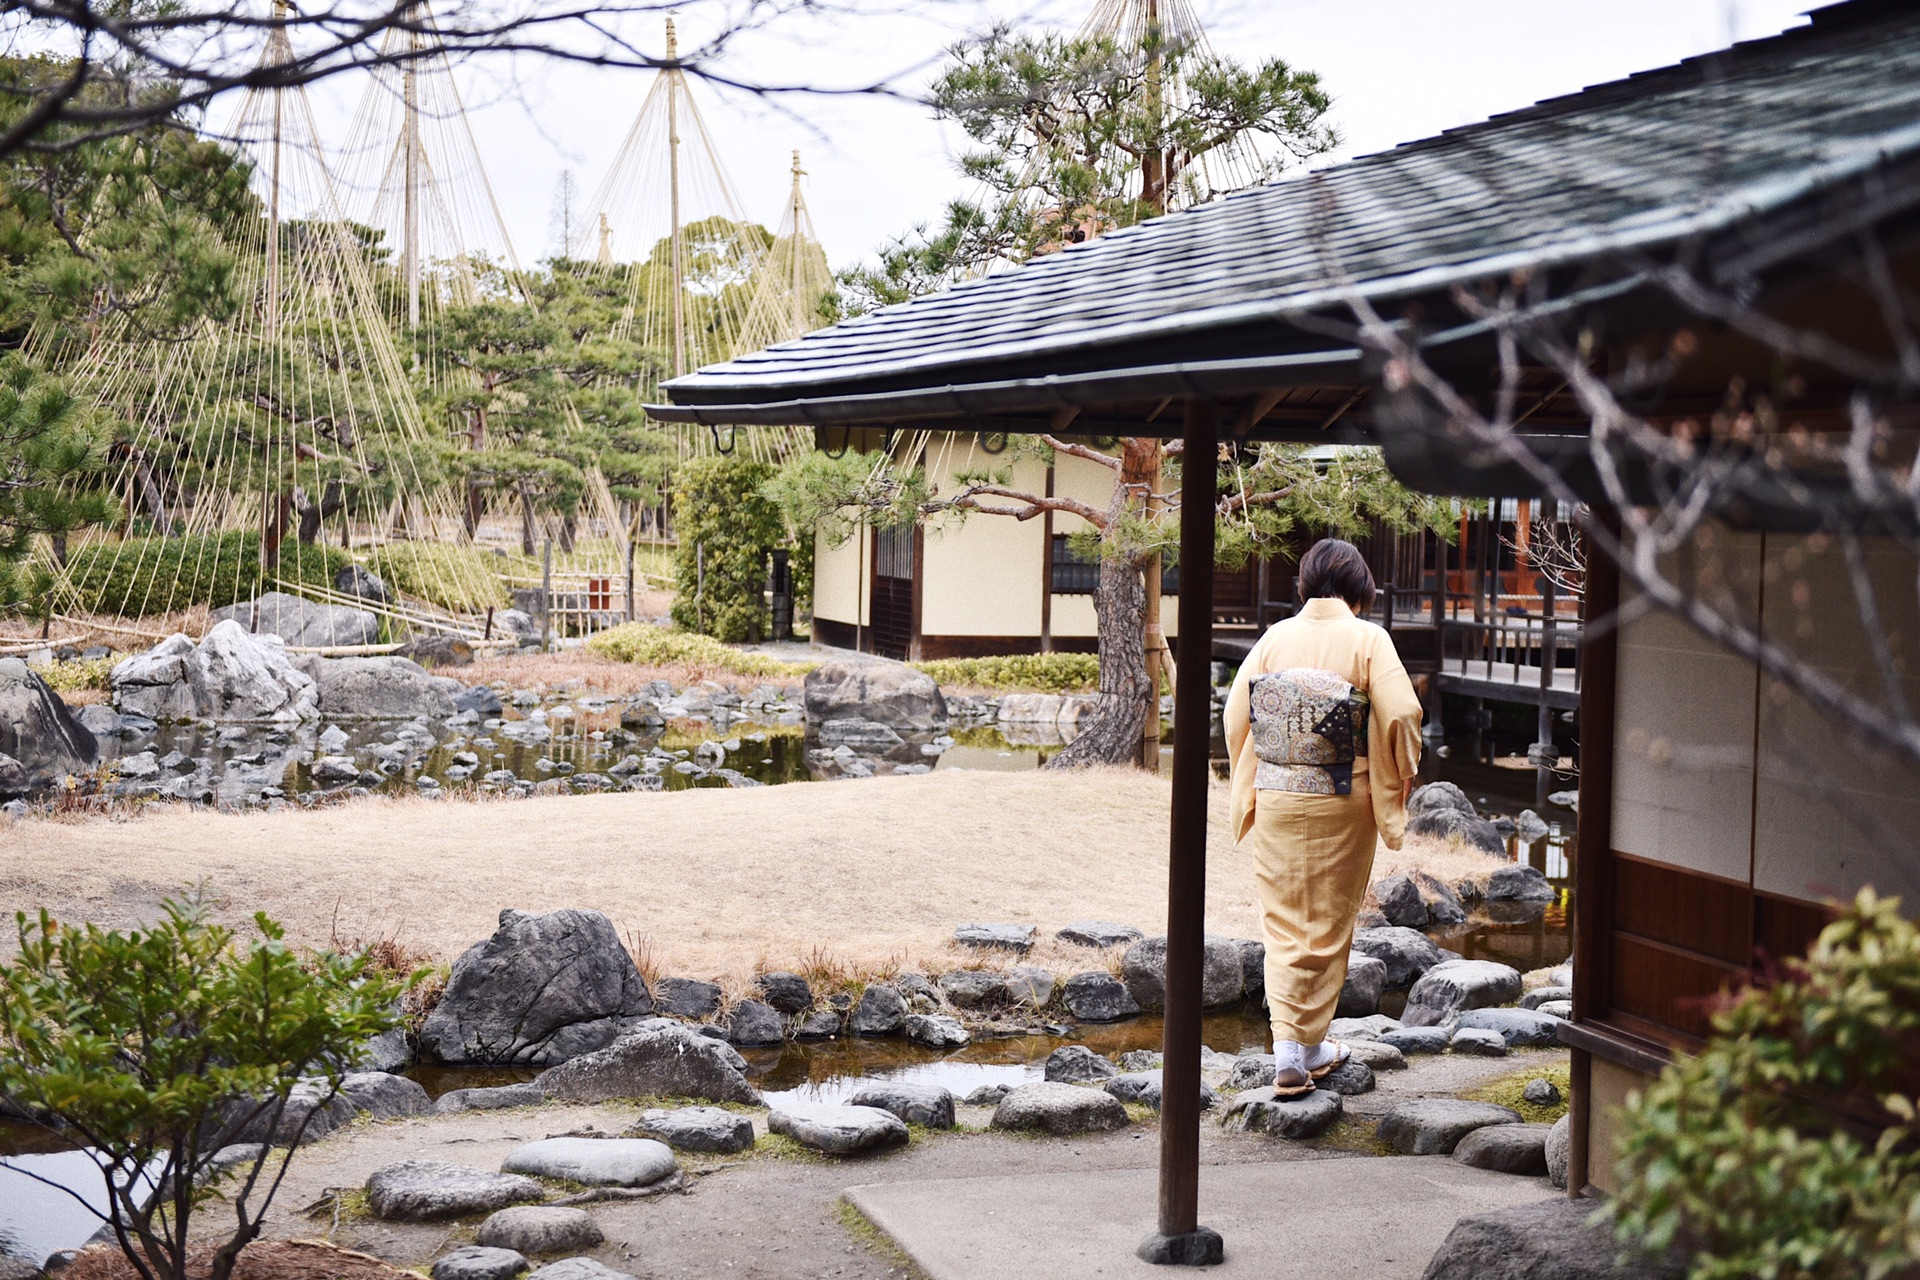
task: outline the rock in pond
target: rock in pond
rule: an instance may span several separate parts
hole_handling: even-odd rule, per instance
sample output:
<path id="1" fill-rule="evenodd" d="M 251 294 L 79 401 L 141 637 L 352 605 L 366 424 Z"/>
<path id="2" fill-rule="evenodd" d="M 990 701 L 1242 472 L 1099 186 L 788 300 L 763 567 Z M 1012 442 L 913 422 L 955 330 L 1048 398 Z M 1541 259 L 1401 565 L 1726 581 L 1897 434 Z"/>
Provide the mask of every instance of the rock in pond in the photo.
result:
<path id="1" fill-rule="evenodd" d="M 1164 1072 L 1160 1067 L 1146 1070 L 1122 1073 L 1103 1082 L 1102 1089 L 1121 1101 L 1139 1103 L 1159 1111 L 1163 1098 Z M 1203 1082 L 1199 1090 L 1201 1111 L 1211 1110 L 1223 1101 L 1218 1093 Z"/>
<path id="2" fill-rule="evenodd" d="M 1241 1132 L 1263 1132 L 1280 1138 L 1305 1139 L 1320 1135 L 1343 1115 L 1344 1103 L 1340 1093 L 1321 1089 L 1293 1098 L 1277 1098 L 1271 1086 L 1247 1090 L 1235 1096 L 1228 1105 L 1222 1124 L 1228 1129 Z"/>
<path id="3" fill-rule="evenodd" d="M 714 1107 L 690 1106 L 671 1109 L 650 1109 L 643 1112 L 640 1118 L 628 1131 L 628 1135 L 656 1139 L 677 1150 L 729 1154 L 751 1149 L 756 1141 L 754 1125 L 748 1116 Z"/>
<path id="4" fill-rule="evenodd" d="M 809 983 L 803 976 L 792 972 L 776 971 L 760 974 L 756 981 L 765 1003 L 780 1013 L 791 1015 L 803 1013 L 812 1007 L 814 999 Z"/>
<path id="5" fill-rule="evenodd" d="M 1407 1007 L 1401 1019 L 1407 1026 L 1431 1026 L 1460 1011 L 1492 1007 L 1511 1003 L 1520 997 L 1522 986 L 1521 974 L 1511 967 L 1494 961 L 1456 959 L 1435 965 L 1424 973 L 1409 992 Z"/>
<path id="6" fill-rule="evenodd" d="M 654 1007 L 644 982 L 608 918 L 597 910 L 565 909 L 538 915 L 508 908 L 500 913 L 498 929 L 490 938 L 469 948 L 454 964 L 444 996 L 424 1024 L 420 1038 L 424 1055 L 448 1063 L 519 1063 L 546 1065 L 605 1047 Z"/>
<path id="7" fill-rule="evenodd" d="M 258 598 L 215 609 L 210 613 L 215 622 L 231 620 L 240 628 L 253 634 L 278 636 L 287 646 L 306 647 L 352 646 L 373 644 L 378 640 L 379 620 L 371 611 L 349 607 L 320 604 L 283 592 L 266 592 Z"/>
<path id="8" fill-rule="evenodd" d="M 318 710 L 326 716 L 343 720 L 380 720 L 409 719 L 421 715 L 442 720 L 457 713 L 456 697 L 467 687 L 452 678 L 435 676 L 409 657 L 392 656 L 333 658 L 305 655 L 296 664 L 316 682 Z"/>
<path id="9" fill-rule="evenodd" d="M 1043 1075 L 1045 1081 L 1075 1084 L 1094 1083 L 1113 1078 L 1119 1074 L 1119 1070 L 1112 1062 L 1083 1045 L 1066 1045 L 1052 1051 L 1045 1063 Z"/>
<path id="10" fill-rule="evenodd" d="M 366 1183 L 369 1210 L 381 1220 L 430 1221 L 492 1211 L 516 1204 L 543 1201 L 546 1190 L 532 1178 L 427 1160 L 408 1160 L 376 1169 Z"/>
<path id="11" fill-rule="evenodd" d="M 1491 1104 L 1443 1098 L 1422 1098 L 1397 1104 L 1380 1122 L 1377 1131 L 1378 1138 L 1400 1153 L 1419 1155 L 1451 1153 L 1461 1139 L 1474 1130 L 1490 1126 L 1522 1123 L 1522 1116 L 1509 1108 Z"/>
<path id="12" fill-rule="evenodd" d="M 958 926 L 953 933 L 953 941 L 960 945 L 986 949 L 1001 949 L 1023 954 L 1031 949 L 1037 931 L 1036 926 L 1006 923 L 969 923 Z"/>
<path id="13" fill-rule="evenodd" d="M 894 988 L 885 984 L 869 984 L 865 989 L 849 1020 L 849 1027 L 854 1035 L 873 1036 L 898 1034 L 904 1028 L 908 1012 L 904 997 Z"/>
<path id="14" fill-rule="evenodd" d="M 610 1046 L 549 1069 L 534 1082 L 554 1099 L 575 1102 L 600 1102 L 618 1098 L 671 1097 L 761 1105 L 760 1094 L 745 1080 L 745 1060 L 725 1042 L 701 1035 L 680 1024 L 664 1020 L 651 1020 L 636 1027 Z"/>
<path id="15" fill-rule="evenodd" d="M 431 1280 L 510 1280 L 530 1266 L 528 1259 L 514 1250 L 476 1246 L 465 1246 L 451 1251 L 435 1261 L 430 1272 Z"/>
<path id="16" fill-rule="evenodd" d="M 1455 1147 L 1453 1158 L 1461 1164 L 1492 1171 L 1532 1177 L 1545 1176 L 1548 1172 L 1545 1148 L 1550 1125 L 1522 1124 L 1491 1126 L 1474 1130 L 1463 1137 Z"/>
<path id="17" fill-rule="evenodd" d="M 502 1163 L 503 1172 L 566 1180 L 589 1186 L 643 1187 L 671 1176 L 678 1168 L 672 1152 L 664 1143 L 648 1138 L 610 1138 L 556 1137 L 524 1144 L 510 1152 Z"/>
<path id="18" fill-rule="evenodd" d="M 1447 781 L 1437 781 L 1420 786 L 1409 796 L 1406 807 L 1409 817 L 1417 816 L 1437 809 L 1453 809 L 1471 816 L 1478 816 L 1477 808 L 1457 784 Z"/>
<path id="19" fill-rule="evenodd" d="M 830 1154 L 852 1154 L 906 1145 L 911 1140 L 906 1124 L 891 1112 L 870 1106 L 787 1103 L 769 1113 L 768 1125 L 771 1132 L 789 1136 L 804 1146 Z"/>
<path id="20" fill-rule="evenodd" d="M 964 1100 L 968 1106 L 996 1106 L 1014 1087 L 1006 1084 L 992 1084 L 978 1087 L 969 1093 Z"/>
<path id="21" fill-rule="evenodd" d="M 1004 987 L 1008 1001 L 1028 1009 L 1038 1009 L 1048 1005 L 1054 993 L 1055 983 L 1053 975 L 1049 970 L 1036 966 L 1014 966 L 1004 976 Z"/>
<path id="22" fill-rule="evenodd" d="M 18 768 L 4 770 L 12 776 L 0 779 L 0 797 L 9 797 L 43 789 L 65 776 L 88 768 L 99 754 L 96 737 L 76 719 L 59 696 L 19 658 L 0 658 L 0 759 L 11 759 Z"/>
<path id="23" fill-rule="evenodd" d="M 317 715 L 315 682 L 290 661 L 278 636 L 253 636 L 232 619 L 216 623 L 198 645 L 184 635 L 173 635 L 147 652 L 126 658 L 111 670 L 114 706 L 121 712 L 160 721 L 202 719 L 228 723 L 264 722 L 287 723 L 313 719 Z"/>
<path id="24" fill-rule="evenodd" d="M 1071 1016 L 1081 1021 L 1100 1022 L 1113 1021 L 1140 1014 L 1141 1008 L 1124 983 L 1104 971 L 1090 971 L 1072 976 L 1064 985 L 1062 1000 Z"/>
<path id="25" fill-rule="evenodd" d="M 1495 1032 L 1500 1035 L 1510 1048 L 1550 1048 L 1559 1044 L 1559 1028 L 1564 1024 L 1563 1020 L 1545 1012 L 1506 1008 L 1468 1009 L 1458 1015 L 1454 1024 L 1457 1028 L 1470 1028 Z"/>
<path id="26" fill-rule="evenodd" d="M 1415 930 L 1401 927 L 1385 927 L 1355 931 L 1351 950 L 1381 960 L 1387 967 L 1385 985 L 1389 990 L 1407 987 L 1428 970 L 1442 961 L 1443 953 L 1434 942 Z"/>
<path id="27" fill-rule="evenodd" d="M 743 1000 L 736 1003 L 729 1013 L 726 1025 L 727 1040 L 736 1045 L 770 1045 L 782 1043 L 784 1037 L 780 1014 L 770 1005 L 754 1000 Z"/>
<path id="28" fill-rule="evenodd" d="M 471 1110 L 497 1110 L 517 1107 L 541 1105 L 545 1100 L 544 1092 L 536 1084 L 528 1083 L 491 1087 L 479 1087 L 451 1090 L 433 1101 L 434 1114 L 446 1114 Z"/>
<path id="29" fill-rule="evenodd" d="M 946 1001 L 958 1008 L 974 1009 L 1007 1003 L 1010 994 L 1003 974 L 991 970 L 967 969 L 953 971 L 940 976 L 937 988 Z"/>
<path id="30" fill-rule="evenodd" d="M 909 1014 L 905 1022 L 905 1033 L 909 1040 L 935 1049 L 960 1048 L 970 1043 L 971 1035 L 956 1019 L 942 1015 L 916 1014 Z"/>
<path id="31" fill-rule="evenodd" d="M 1410 816 L 1406 828 L 1406 836 L 1436 841 L 1456 842 L 1479 852 L 1498 857 L 1506 855 L 1506 843 L 1496 827 L 1489 821 L 1452 809 L 1442 808 Z"/>
<path id="32" fill-rule="evenodd" d="M 1392 926 L 1420 929 L 1428 925 L 1428 914 L 1418 889 L 1406 874 L 1395 874 L 1372 885 L 1372 892 L 1380 911 Z"/>
<path id="33" fill-rule="evenodd" d="M 1065 942 L 1088 947 L 1103 948 L 1124 945 L 1142 939 L 1145 933 L 1134 926 L 1099 920 L 1076 920 L 1057 932 L 1056 937 Z"/>
<path id="34" fill-rule="evenodd" d="M 719 1010 L 724 995 L 722 989 L 715 983 L 680 977 L 663 977 L 656 982 L 653 993 L 656 1012 L 689 1019 L 706 1018 Z"/>
<path id="35" fill-rule="evenodd" d="M 1103 1091 L 1057 1082 L 1044 1082 L 1019 1086 L 1011 1090 L 998 1104 L 991 1122 L 993 1128 L 1011 1130 L 1040 1130 L 1058 1135 L 1065 1135 L 1121 1129 L 1130 1122 L 1120 1101 Z"/>
<path id="36" fill-rule="evenodd" d="M 1166 936 L 1159 935 L 1141 940 L 1128 947 L 1122 961 L 1124 980 L 1131 995 L 1144 1010 L 1159 1010 L 1165 1005 Z M 1239 945 L 1234 941 L 1210 936 L 1204 940 L 1202 979 L 1202 1002 L 1205 1007 L 1219 1007 L 1237 1001 L 1244 991 L 1244 969 Z"/>
<path id="37" fill-rule="evenodd" d="M 1351 952 L 1349 959 L 1347 975 L 1343 984 L 1336 1011 L 1338 1017 L 1353 1017 L 1371 1015 L 1378 1011 L 1382 995 L 1387 985 L 1388 966 L 1382 960 L 1357 952 Z"/>
<path id="38" fill-rule="evenodd" d="M 857 718 L 873 721 L 899 731 L 923 731 L 944 727 L 949 719 L 945 701 L 932 678 L 906 664 L 872 659 L 831 659 L 814 668 L 803 680 L 803 699 L 808 720 L 818 723 L 836 719 Z"/>
<path id="39" fill-rule="evenodd" d="M 529 1205 L 511 1207 L 497 1211 L 482 1222 L 474 1235 L 478 1245 L 529 1255 L 568 1253 L 595 1247 L 604 1242 L 604 1235 L 590 1214 L 579 1208 Z"/>
<path id="40" fill-rule="evenodd" d="M 588 1257 L 572 1257 L 559 1260 L 542 1267 L 530 1274 L 525 1280 L 636 1280 L 631 1274 L 615 1270 Z"/>
<path id="41" fill-rule="evenodd" d="M 1685 1271 L 1684 1266 L 1660 1267 L 1641 1262 L 1620 1266 L 1617 1246 L 1609 1229 L 1589 1224 L 1594 1208 L 1593 1201 L 1569 1199 L 1563 1195 L 1535 1203 L 1459 1219 L 1428 1263 L 1422 1280 L 1603 1280 L 1677 1280 Z"/>
<path id="42" fill-rule="evenodd" d="M 902 1081 L 879 1080 L 863 1083 L 852 1095 L 850 1102 L 854 1106 L 877 1108 L 891 1113 L 906 1123 L 950 1130 L 955 1124 L 955 1099 L 949 1090 L 937 1084 Z"/>
<path id="43" fill-rule="evenodd" d="M 1520 863 L 1499 867 L 1489 875 L 1481 896 L 1490 901 L 1550 902 L 1557 896 L 1543 871 L 1528 864 Z"/>

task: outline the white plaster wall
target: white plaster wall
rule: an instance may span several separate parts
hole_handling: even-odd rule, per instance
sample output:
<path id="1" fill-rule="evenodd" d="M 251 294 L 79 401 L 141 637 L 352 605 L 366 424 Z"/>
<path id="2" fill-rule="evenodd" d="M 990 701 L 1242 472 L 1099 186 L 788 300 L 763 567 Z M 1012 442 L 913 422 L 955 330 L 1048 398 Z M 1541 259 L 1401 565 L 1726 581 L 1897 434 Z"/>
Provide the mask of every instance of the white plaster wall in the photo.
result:
<path id="1" fill-rule="evenodd" d="M 1753 664 L 1728 652 L 1669 614 L 1654 612 L 1633 616 L 1633 590 L 1623 583 L 1623 614 L 1632 619 L 1620 630 L 1618 656 L 1613 844 L 1620 851 L 1700 872 L 1745 882 L 1751 871 L 1756 669 Z M 1723 585 L 1737 608 L 1757 600 L 1761 547 L 1759 535 L 1734 535 L 1714 529 L 1705 548 L 1671 569 L 1698 582 L 1703 574 Z"/>
<path id="2" fill-rule="evenodd" d="M 923 529 L 921 634 L 1028 637 L 1039 635 L 1047 551 L 1044 524 L 1040 517 L 1022 521 L 1011 517 L 974 512 L 959 520 L 947 515 L 928 522 Z M 944 493 L 953 490 L 955 472 L 986 467 L 1011 467 L 1011 487 L 1038 494 L 1044 493 L 1045 467 L 1036 459 L 988 458 L 955 439 L 948 448 L 940 440 L 928 444 L 928 478 Z"/>
<path id="3" fill-rule="evenodd" d="M 1849 736 L 1840 725 L 1771 676 L 1762 681 L 1759 714 L 1760 744 L 1755 883 L 1758 889 L 1804 898 L 1851 897 L 1863 884 L 1902 897 L 1911 914 L 1920 906 L 1920 770 Z M 1874 706 L 1888 706 L 1888 689 L 1870 646 L 1842 551 L 1831 541 L 1771 534 L 1767 541 L 1764 623 L 1767 636 Z M 1920 707 L 1920 616 L 1914 556 L 1887 538 L 1864 541 L 1864 557 L 1893 666 L 1909 707 Z"/>
<path id="4" fill-rule="evenodd" d="M 864 544 L 869 535 L 863 531 L 836 546 L 824 535 L 816 533 L 814 593 L 814 616 L 819 619 L 863 626 L 870 624 L 870 601 L 864 588 L 868 566 L 864 552 Z"/>

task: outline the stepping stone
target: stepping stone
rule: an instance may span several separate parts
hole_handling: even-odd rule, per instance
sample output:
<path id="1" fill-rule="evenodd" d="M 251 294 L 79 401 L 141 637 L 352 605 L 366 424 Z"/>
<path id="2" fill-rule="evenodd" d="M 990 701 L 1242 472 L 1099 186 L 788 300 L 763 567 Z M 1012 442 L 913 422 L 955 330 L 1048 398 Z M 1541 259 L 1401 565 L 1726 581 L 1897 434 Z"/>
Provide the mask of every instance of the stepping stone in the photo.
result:
<path id="1" fill-rule="evenodd" d="M 1490 1057 L 1505 1057 L 1510 1050 L 1506 1041 L 1497 1031 L 1473 1028 L 1463 1028 L 1454 1032 L 1450 1041 L 1450 1052 L 1460 1055 Z"/>
<path id="2" fill-rule="evenodd" d="M 1564 1191 L 1567 1187 L 1570 1158 L 1570 1133 L 1571 1115 L 1567 1114 L 1560 1117 L 1549 1129 L 1544 1151 L 1550 1185 Z"/>
<path id="3" fill-rule="evenodd" d="M 1564 1020 L 1571 1020 L 1573 1015 L 1573 1004 L 1571 1000 L 1561 1000 L 1557 1001 L 1546 1001 L 1537 1006 L 1537 1012 Z"/>
<path id="4" fill-rule="evenodd" d="M 1142 939 L 1145 935 L 1144 931 L 1129 925 L 1097 920 L 1077 920 L 1057 932 L 1056 937 L 1071 944 L 1099 948 L 1105 948 L 1122 945 Z"/>
<path id="5" fill-rule="evenodd" d="M 1351 952 L 1347 972 L 1338 1001 L 1336 1011 L 1340 1016 L 1363 1016 L 1376 1015 L 1383 992 L 1387 988 L 1388 967 L 1385 962 L 1358 952 Z"/>
<path id="6" fill-rule="evenodd" d="M 510 1280 L 530 1266 L 528 1259 L 514 1250 L 476 1246 L 468 1246 L 451 1251 L 433 1263 L 430 1274 L 433 1280 Z"/>
<path id="7" fill-rule="evenodd" d="M 584 1257 L 573 1257 L 551 1263 L 531 1273 L 527 1280 L 636 1280 L 630 1273 L 616 1271 L 592 1259 Z"/>
<path id="8" fill-rule="evenodd" d="M 1223 1127 L 1237 1132 L 1263 1132 L 1275 1137 L 1294 1139 L 1308 1139 L 1319 1135 L 1340 1119 L 1344 1111 L 1343 1096 L 1330 1090 L 1316 1089 L 1308 1094 L 1292 1098 L 1278 1098 L 1270 1086 L 1245 1091 L 1232 1098 L 1223 1120 Z"/>
<path id="9" fill-rule="evenodd" d="M 1560 986 L 1543 986 L 1524 993 L 1519 1002 L 1521 1008 L 1530 1010 L 1539 1008 L 1542 1004 L 1555 1001 L 1571 1001 L 1572 995 L 1571 988 Z"/>
<path id="10" fill-rule="evenodd" d="M 1002 923 L 968 923 L 955 928 L 953 940 L 960 945 L 984 948 L 1012 950 L 1023 954 L 1032 948 L 1036 931 L 1036 926 Z"/>
<path id="11" fill-rule="evenodd" d="M 1094 1083 L 1113 1078 L 1119 1074 L 1119 1070 L 1112 1062 L 1083 1045 L 1067 1045 L 1054 1050 L 1046 1060 L 1043 1073 L 1045 1081 L 1075 1084 Z"/>
<path id="12" fill-rule="evenodd" d="M 756 1140 L 753 1121 L 747 1116 L 713 1107 L 692 1106 L 674 1109 L 651 1109 L 643 1112 L 639 1121 L 630 1128 L 628 1136 L 652 1138 L 666 1143 L 675 1150 L 728 1154 L 748 1150 L 754 1146 Z"/>
<path id="13" fill-rule="evenodd" d="M 937 1084 L 883 1080 L 863 1083 L 850 1098 L 852 1106 L 877 1108 L 889 1112 L 905 1122 L 933 1128 L 949 1129 L 955 1126 L 955 1100 L 951 1091 Z"/>
<path id="14" fill-rule="evenodd" d="M 1403 1055 L 1430 1054 L 1444 1053 L 1448 1048 L 1451 1040 L 1451 1034 L 1443 1027 L 1405 1027 L 1381 1034 L 1380 1042 L 1399 1050 Z"/>
<path id="15" fill-rule="evenodd" d="M 1500 1034 L 1510 1048 L 1550 1048 L 1560 1044 L 1558 1033 L 1563 1021 L 1544 1011 L 1519 1009 L 1494 1008 L 1469 1010 L 1459 1014 L 1455 1024 L 1456 1028 L 1468 1028 L 1492 1031 Z"/>
<path id="16" fill-rule="evenodd" d="M 1092 1022 L 1113 1021 L 1140 1014 L 1141 1008 L 1124 983 L 1106 971 L 1091 971 L 1073 976 L 1064 985 L 1062 999 L 1068 1011 L 1075 1019 Z"/>
<path id="17" fill-rule="evenodd" d="M 1497 962 L 1477 960 L 1451 960 L 1429 968 L 1411 988 L 1403 1022 L 1410 1026 L 1435 1025 L 1451 1013 L 1510 1004 L 1520 998 L 1523 978 L 1515 968 Z"/>
<path id="18" fill-rule="evenodd" d="M 1105 1081 L 1102 1086 L 1105 1091 L 1124 1102 L 1136 1102 L 1157 1110 L 1161 1109 L 1163 1094 L 1163 1071 L 1159 1067 L 1150 1070 L 1123 1073 Z M 1224 1101 L 1217 1092 L 1203 1082 L 1200 1087 L 1201 1110 L 1210 1110 Z"/>
<path id="19" fill-rule="evenodd" d="M 1400 1049 L 1383 1041 L 1347 1041 L 1353 1060 L 1363 1063 L 1375 1072 L 1387 1070 L 1404 1070 L 1407 1066 L 1406 1058 Z"/>
<path id="20" fill-rule="evenodd" d="M 1551 1277 L 1555 1280 L 1677 1280 L 1679 1273 L 1634 1262 L 1622 1268 L 1618 1263 L 1618 1247 L 1609 1229 L 1591 1224 L 1594 1201 L 1570 1199 L 1562 1195 L 1507 1209 L 1459 1219 L 1425 1268 L 1424 1280 L 1516 1280 L 1520 1277 Z"/>
<path id="21" fill-rule="evenodd" d="M 1270 1054 L 1243 1054 L 1237 1059 L 1234 1067 L 1221 1086 L 1232 1097 L 1250 1090 L 1271 1085 L 1275 1072 L 1274 1056 Z"/>
<path id="22" fill-rule="evenodd" d="M 1492 1104 L 1440 1098 L 1413 1099 L 1395 1106 L 1379 1123 L 1376 1136 L 1399 1153 L 1419 1155 L 1451 1153 L 1461 1139 L 1474 1130 L 1491 1126 L 1522 1123 L 1522 1117 L 1512 1109 Z"/>
<path id="23" fill-rule="evenodd" d="M 479 1245 L 531 1255 L 566 1253 L 593 1248 L 604 1242 L 603 1233 L 590 1215 L 583 1209 L 555 1206 L 517 1206 L 495 1212 L 479 1225 L 474 1238 Z"/>
<path id="24" fill-rule="evenodd" d="M 637 1187 L 650 1185 L 671 1176 L 678 1168 L 671 1150 L 664 1143 L 648 1138 L 595 1138 L 557 1137 L 525 1144 L 513 1150 L 501 1164 L 504 1172 L 567 1180 L 589 1186 Z"/>
<path id="25" fill-rule="evenodd" d="M 443 1094 L 433 1102 L 433 1114 L 444 1114 L 472 1110 L 490 1110 L 542 1105 L 546 1097 L 538 1085 L 526 1083 L 506 1086 L 458 1089 Z"/>
<path id="26" fill-rule="evenodd" d="M 1469 1166 L 1503 1173 L 1539 1177 L 1547 1175 L 1546 1143 L 1551 1126 L 1542 1124 L 1494 1125 L 1474 1130 L 1460 1140 L 1453 1153 L 1454 1160 Z"/>
<path id="27" fill-rule="evenodd" d="M 374 1171 L 367 1181 L 368 1205 L 374 1216 L 384 1220 L 428 1221 L 488 1212 L 516 1204 L 545 1200 L 545 1189 L 532 1178 L 427 1160 L 411 1160 L 388 1165 Z"/>
<path id="28" fill-rule="evenodd" d="M 1009 1092 L 998 1105 L 991 1122 L 991 1127 L 1005 1130 L 1039 1130 L 1059 1135 L 1115 1130 L 1126 1127 L 1129 1122 L 1121 1102 L 1103 1091 L 1057 1082 L 1043 1082 L 1020 1086 Z"/>
<path id="29" fill-rule="evenodd" d="M 1376 1083 L 1372 1070 L 1356 1058 L 1351 1058 L 1315 1082 L 1317 1090 L 1331 1092 L 1345 1096 L 1353 1096 L 1373 1091 Z"/>
<path id="30" fill-rule="evenodd" d="M 1445 954 L 1431 939 L 1411 928 L 1389 926 L 1356 931 L 1352 944 L 1353 951 L 1381 960 L 1387 967 L 1386 986 L 1392 990 L 1407 987 L 1428 970 L 1439 964 Z"/>
<path id="31" fill-rule="evenodd" d="M 970 1043 L 970 1033 L 955 1019 L 942 1015 L 911 1014 L 907 1017 L 905 1027 L 907 1038 L 913 1042 L 937 1049 L 963 1047 Z"/>
<path id="32" fill-rule="evenodd" d="M 791 1103 L 771 1112 L 768 1121 L 769 1131 L 789 1136 L 804 1146 L 830 1154 L 843 1155 L 907 1145 L 910 1137 L 906 1124 L 891 1112 L 875 1107 Z"/>
<path id="33" fill-rule="evenodd" d="M 1361 1017 L 1337 1017 L 1331 1021 L 1327 1034 L 1329 1038 L 1349 1043 L 1359 1040 L 1378 1040 L 1388 1032 L 1400 1029 L 1403 1024 L 1397 1019 L 1378 1013 Z"/>

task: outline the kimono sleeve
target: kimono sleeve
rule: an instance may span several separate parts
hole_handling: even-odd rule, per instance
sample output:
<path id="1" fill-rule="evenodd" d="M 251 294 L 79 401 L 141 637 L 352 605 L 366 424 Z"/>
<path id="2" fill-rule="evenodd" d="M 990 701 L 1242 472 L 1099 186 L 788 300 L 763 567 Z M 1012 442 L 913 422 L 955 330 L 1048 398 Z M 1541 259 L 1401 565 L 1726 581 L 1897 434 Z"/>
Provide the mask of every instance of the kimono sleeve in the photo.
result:
<path id="1" fill-rule="evenodd" d="M 1406 825 L 1405 784 L 1417 774 L 1421 755 L 1422 707 L 1389 636 L 1383 630 L 1375 635 L 1369 663 L 1369 695 L 1371 702 L 1368 757 L 1369 781 L 1379 834 L 1390 849 L 1400 849 Z"/>

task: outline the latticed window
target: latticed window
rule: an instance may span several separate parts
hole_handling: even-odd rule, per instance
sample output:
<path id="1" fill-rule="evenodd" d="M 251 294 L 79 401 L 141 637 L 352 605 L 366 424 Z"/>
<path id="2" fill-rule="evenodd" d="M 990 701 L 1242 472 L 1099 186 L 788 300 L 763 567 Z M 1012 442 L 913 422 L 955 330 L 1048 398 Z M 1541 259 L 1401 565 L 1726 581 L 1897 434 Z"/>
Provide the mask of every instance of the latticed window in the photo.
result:
<path id="1" fill-rule="evenodd" d="M 1068 534 L 1055 534 L 1052 541 L 1050 571 L 1051 592 L 1056 595 L 1093 594 L 1097 588 L 1099 576 L 1099 560 L 1080 557 L 1072 548 Z M 1161 595 L 1177 595 L 1179 588 L 1178 566 L 1166 563 L 1163 558 Z"/>
<path id="2" fill-rule="evenodd" d="M 911 524 L 877 529 L 875 537 L 875 564 L 877 577 L 911 580 L 914 576 L 914 543 L 915 527 Z"/>

